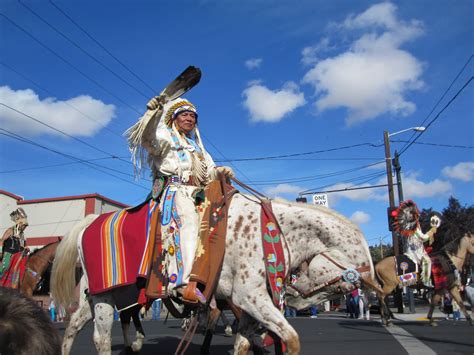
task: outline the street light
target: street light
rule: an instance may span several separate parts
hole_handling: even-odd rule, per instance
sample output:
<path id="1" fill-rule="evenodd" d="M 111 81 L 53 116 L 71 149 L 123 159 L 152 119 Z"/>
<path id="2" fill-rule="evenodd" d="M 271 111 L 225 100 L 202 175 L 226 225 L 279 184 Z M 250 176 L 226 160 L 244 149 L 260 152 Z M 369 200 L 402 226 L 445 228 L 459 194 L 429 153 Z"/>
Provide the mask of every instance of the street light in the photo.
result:
<path id="1" fill-rule="evenodd" d="M 413 130 L 415 131 L 422 132 L 427 129 L 424 127 L 413 127 L 395 132 L 390 134 L 388 131 L 384 131 L 385 160 L 386 162 L 387 178 L 389 201 L 389 211 L 395 207 L 395 203 L 393 187 L 392 168 L 392 161 L 390 149 L 390 144 L 389 137 L 405 132 Z M 403 199 L 403 195 L 401 187 L 400 172 L 400 166 L 398 162 L 398 153 L 397 155 L 397 179 L 399 199 L 399 203 L 401 203 Z M 394 253 L 395 257 L 399 255 L 399 241 L 396 232 L 392 230 L 392 241 Z M 395 296 L 395 302 L 397 306 L 399 313 L 403 313 L 403 308 L 401 290 L 399 290 Z"/>

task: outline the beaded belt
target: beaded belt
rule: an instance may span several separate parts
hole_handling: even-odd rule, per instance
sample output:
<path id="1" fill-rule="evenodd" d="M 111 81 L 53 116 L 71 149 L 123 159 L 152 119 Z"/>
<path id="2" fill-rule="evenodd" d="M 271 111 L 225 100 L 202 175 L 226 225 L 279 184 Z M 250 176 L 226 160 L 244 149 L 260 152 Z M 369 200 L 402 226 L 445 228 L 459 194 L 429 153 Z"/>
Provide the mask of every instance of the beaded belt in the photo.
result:
<path id="1" fill-rule="evenodd" d="M 166 184 L 184 185 L 189 186 L 195 186 L 199 187 L 200 186 L 197 182 L 195 178 L 192 176 L 190 176 L 187 182 L 183 182 L 181 178 L 179 176 L 173 175 L 171 176 L 169 176 L 165 177 Z"/>

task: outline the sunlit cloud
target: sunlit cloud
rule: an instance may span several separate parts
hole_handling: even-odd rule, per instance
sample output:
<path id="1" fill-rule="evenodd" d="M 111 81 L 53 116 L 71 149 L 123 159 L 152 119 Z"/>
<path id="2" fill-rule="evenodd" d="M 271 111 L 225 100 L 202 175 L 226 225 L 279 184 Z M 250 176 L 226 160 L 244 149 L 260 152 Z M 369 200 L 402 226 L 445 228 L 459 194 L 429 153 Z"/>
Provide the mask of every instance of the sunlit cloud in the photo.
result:
<path id="1" fill-rule="evenodd" d="M 32 89 L 18 90 L 14 90 L 6 86 L 0 87 L 0 101 L 4 104 L 16 110 L 17 112 L 3 105 L 0 106 L 0 125 L 6 130 L 26 136 L 36 136 L 44 134 L 53 135 L 62 135 L 57 131 L 35 121 L 37 120 L 72 136 L 92 136 L 111 121 L 115 116 L 115 106 L 110 104 L 105 104 L 101 101 L 93 98 L 87 95 L 82 95 L 66 100 L 61 100 L 51 97 L 40 99 L 38 95 Z M 18 112 L 31 116 L 34 120 L 27 117 Z"/>
<path id="2" fill-rule="evenodd" d="M 448 177 L 466 182 L 474 180 L 474 162 L 461 162 L 454 166 L 448 166 L 442 169 L 442 174 Z"/>
<path id="3" fill-rule="evenodd" d="M 292 82 L 287 83 L 279 90 L 274 90 L 269 89 L 258 82 L 254 82 L 247 87 L 243 92 L 244 102 L 244 107 L 250 112 L 251 121 L 257 122 L 261 121 L 266 122 L 278 122 L 297 108 L 305 104 L 304 94 L 300 92 L 298 86 Z"/>
<path id="4" fill-rule="evenodd" d="M 253 58 L 245 61 L 245 65 L 249 70 L 256 69 L 260 67 L 263 61 L 263 59 L 261 58 Z"/>
<path id="5" fill-rule="evenodd" d="M 397 7 L 390 3 L 380 3 L 372 6 L 361 14 L 348 16 L 346 20 L 336 26 L 339 30 L 359 35 L 353 41 L 346 52 L 325 59 L 319 60 L 319 54 L 328 44 L 327 38 L 313 48 L 308 47 L 303 50 L 303 62 L 308 63 L 314 62 L 313 67 L 304 75 L 303 82 L 313 86 L 317 98 L 314 104 L 319 112 L 331 109 L 345 108 L 349 111 L 346 120 L 346 124 L 351 125 L 374 119 L 384 113 L 405 116 L 414 112 L 416 108 L 415 104 L 405 98 L 408 91 L 421 89 L 424 84 L 420 77 L 423 71 L 423 64 L 409 52 L 401 48 L 403 44 L 414 40 L 423 34 L 423 27 L 420 21 L 413 20 L 406 22 L 397 18 Z"/>

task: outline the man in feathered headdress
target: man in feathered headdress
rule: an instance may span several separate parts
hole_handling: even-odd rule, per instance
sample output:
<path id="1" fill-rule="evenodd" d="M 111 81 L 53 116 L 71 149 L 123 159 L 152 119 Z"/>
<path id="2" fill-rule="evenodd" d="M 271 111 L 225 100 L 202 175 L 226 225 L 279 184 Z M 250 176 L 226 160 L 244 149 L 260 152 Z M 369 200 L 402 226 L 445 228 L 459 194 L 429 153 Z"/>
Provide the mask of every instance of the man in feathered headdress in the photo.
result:
<path id="1" fill-rule="evenodd" d="M 12 255 L 23 250 L 25 246 L 24 231 L 28 225 L 27 216 L 25 212 L 22 208 L 19 208 L 14 211 L 10 213 L 11 220 L 14 222 L 14 225 L 6 230 L 3 235 L 0 241 L 0 247 L 2 251 L 2 257 L 0 267 L 0 279 L 2 276 L 4 271 L 9 269 L 10 262 Z"/>
<path id="2" fill-rule="evenodd" d="M 434 235 L 441 223 L 441 219 L 437 215 L 433 215 L 430 219 L 430 229 L 426 234 L 422 232 L 419 222 L 420 213 L 415 203 L 411 200 L 407 200 L 402 202 L 397 210 L 397 216 L 395 224 L 395 230 L 405 237 L 405 254 L 416 263 L 421 266 L 420 278 L 425 286 L 432 287 L 431 280 L 431 260 L 425 249 L 424 244 L 426 242 L 433 242 Z"/>
<path id="3" fill-rule="evenodd" d="M 140 126 L 140 122 L 128 131 L 130 145 L 132 152 L 137 154 L 143 147 L 148 155 L 148 163 L 152 171 L 154 180 L 152 194 L 153 198 L 160 201 L 163 248 L 165 252 L 165 265 L 168 271 L 168 294 L 174 289 L 182 293 L 187 300 L 205 302 L 195 282 L 189 282 L 190 275 L 198 241 L 199 221 L 199 215 L 196 208 L 199 201 L 203 199 L 203 189 L 212 180 L 216 179 L 219 172 L 223 173 L 228 177 L 233 177 L 233 171 L 227 167 L 217 167 L 211 157 L 205 149 L 197 127 L 198 113 L 195 106 L 186 99 L 179 98 L 163 104 L 163 98 L 159 96 L 151 99 L 147 106 L 148 110 L 141 122 L 148 116 L 148 121 Z M 135 160 L 135 166 L 141 167 L 139 163 Z M 129 137 L 135 136 L 134 140 Z"/>

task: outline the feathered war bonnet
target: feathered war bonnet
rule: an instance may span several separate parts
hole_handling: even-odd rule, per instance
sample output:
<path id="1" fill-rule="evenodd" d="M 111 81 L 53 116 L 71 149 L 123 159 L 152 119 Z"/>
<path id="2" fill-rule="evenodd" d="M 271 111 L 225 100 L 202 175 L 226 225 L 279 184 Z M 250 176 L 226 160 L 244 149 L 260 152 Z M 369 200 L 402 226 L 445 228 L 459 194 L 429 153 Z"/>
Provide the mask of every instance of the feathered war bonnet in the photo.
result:
<path id="1" fill-rule="evenodd" d="M 26 212 L 21 208 L 17 208 L 17 209 L 10 213 L 10 217 L 13 222 L 17 225 L 21 223 L 27 225 L 28 225 L 27 216 Z"/>
<path id="2" fill-rule="evenodd" d="M 136 176 L 140 175 L 143 165 L 146 160 L 150 166 L 154 154 L 158 155 L 156 137 L 156 132 L 157 128 L 161 128 L 168 127 L 175 135 L 182 146 L 186 144 L 185 139 L 173 123 L 178 114 L 183 112 L 190 111 L 195 113 L 196 117 L 196 125 L 192 133 L 196 142 L 204 153 L 204 149 L 197 125 L 197 118 L 198 116 L 196 108 L 191 102 L 183 98 L 178 98 L 164 103 L 164 97 L 160 95 L 150 101 L 147 111 L 134 126 L 130 127 L 125 133 L 128 138 L 129 148 L 132 155 L 132 160 Z M 150 106 L 151 101 L 155 105 Z"/>
<path id="3" fill-rule="evenodd" d="M 396 211 L 396 215 L 393 227 L 395 231 L 399 233 L 403 236 L 408 237 L 415 233 L 419 225 L 419 221 L 420 213 L 418 208 L 414 201 L 410 200 L 407 200 L 402 202 Z"/>

